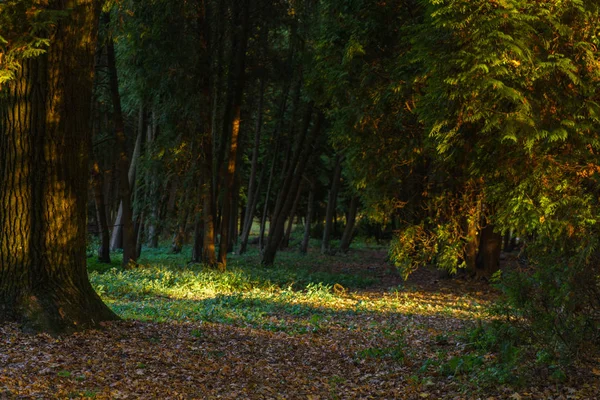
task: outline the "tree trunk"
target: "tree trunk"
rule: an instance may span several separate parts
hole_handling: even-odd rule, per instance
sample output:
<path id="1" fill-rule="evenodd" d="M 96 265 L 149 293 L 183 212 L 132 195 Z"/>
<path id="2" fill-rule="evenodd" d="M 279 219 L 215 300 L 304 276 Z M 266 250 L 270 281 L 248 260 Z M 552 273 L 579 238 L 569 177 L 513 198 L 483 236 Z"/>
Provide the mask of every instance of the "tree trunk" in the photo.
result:
<path id="1" fill-rule="evenodd" d="M 159 172 L 158 161 L 153 158 L 154 146 L 158 132 L 157 122 L 155 112 L 151 111 L 148 116 L 148 120 L 146 128 L 146 139 L 145 154 L 146 166 L 144 180 L 146 188 L 145 189 L 146 217 L 145 221 L 146 241 L 146 245 L 150 248 L 158 248 L 160 210 L 161 204 L 159 190 L 159 180 L 158 176 Z"/>
<path id="2" fill-rule="evenodd" d="M 311 179 L 310 184 L 310 189 L 308 199 L 307 211 L 305 221 L 304 234 L 302 242 L 300 247 L 300 251 L 303 255 L 307 253 L 310 237 L 310 233 L 312 220 L 314 212 L 314 199 L 316 187 L 315 179 Z"/>
<path id="3" fill-rule="evenodd" d="M 260 146 L 260 140 L 262 129 L 263 106 L 265 87 L 265 80 L 263 76 L 260 79 L 259 98 L 257 108 L 257 118 L 255 130 L 254 144 L 251 163 L 251 171 L 248 184 L 247 199 L 245 215 L 240 243 L 239 255 L 245 253 L 255 211 L 255 209 L 259 192 L 256 188 L 256 186 L 260 186 L 260 182 L 256 183 L 256 177 L 258 166 L 258 161 Z M 261 178 L 264 170 L 261 170 Z"/>
<path id="4" fill-rule="evenodd" d="M 120 174 L 119 181 L 121 207 L 121 223 L 116 223 L 114 229 L 118 229 L 122 225 L 123 233 L 123 265 L 126 269 L 131 262 L 136 262 L 136 238 L 133 223 L 133 215 L 131 182 L 129 176 L 130 162 L 126 149 L 126 141 L 125 130 L 119 90 L 113 39 L 109 38 L 107 42 L 107 56 L 109 75 L 111 94 L 114 111 L 114 127 L 115 131 L 117 148 L 119 153 L 118 168 Z M 141 136 L 140 131 L 137 136 Z M 135 172 L 135 167 L 131 166 Z"/>
<path id="5" fill-rule="evenodd" d="M 466 218 L 465 230 L 466 235 L 465 256 L 465 262 L 467 271 L 470 276 L 476 276 L 477 272 L 477 256 L 480 238 L 479 233 L 481 214 L 481 201 L 478 197 L 477 199 L 466 200 L 468 201 L 472 201 L 471 210 Z"/>
<path id="6" fill-rule="evenodd" d="M 306 106 L 306 113 L 303 119 L 303 126 L 296 140 L 296 146 L 295 151 L 291 160 L 286 160 L 285 164 L 289 166 L 286 174 L 283 178 L 280 186 L 272 216 L 273 221 L 287 220 L 287 214 L 281 214 L 290 212 L 285 206 L 290 198 L 293 200 L 295 197 L 296 191 L 301 179 L 305 165 L 303 165 L 301 172 L 298 168 L 301 164 L 306 164 L 310 155 L 307 151 L 312 144 L 309 139 L 308 146 L 306 144 L 306 139 L 308 135 L 313 109 L 313 104 L 311 103 Z M 274 232 L 271 225 L 269 231 L 269 240 L 271 240 Z M 278 247 L 282 237 L 276 238 Z"/>
<path id="7" fill-rule="evenodd" d="M 136 227 L 136 258 L 139 259 L 141 255 L 144 232 L 144 227 L 145 223 L 144 218 L 144 212 L 141 212 L 137 220 Z"/>
<path id="8" fill-rule="evenodd" d="M 346 225 L 341 241 L 340 245 L 340 249 L 343 253 L 347 253 L 349 249 L 353 236 L 355 228 L 356 217 L 359 203 L 359 197 L 356 195 L 352 197 L 348 212 L 348 216 L 347 218 Z"/>
<path id="9" fill-rule="evenodd" d="M 284 232 L 284 223 L 288 216 L 294 200 L 296 192 L 305 169 L 312 152 L 314 152 L 313 146 L 320 132 L 324 116 L 320 113 L 308 139 L 300 138 L 297 147 L 299 154 L 295 155 L 292 164 L 296 164 L 296 168 L 290 169 L 291 175 L 290 183 L 284 185 L 280 192 L 281 197 L 278 200 L 279 208 L 277 204 L 272 219 L 267 244 L 262 255 L 261 263 L 268 266 L 274 263 L 276 253 Z M 308 130 L 307 124 L 301 135 L 306 137 L 306 130 Z M 310 119 L 310 115 L 306 115 L 305 121 Z"/>
<path id="10" fill-rule="evenodd" d="M 297 192 L 292 208 L 290 212 L 289 221 L 283 238 L 281 244 L 281 249 L 285 249 L 289 247 L 289 243 L 291 235 L 293 228 L 296 212 L 302 192 L 302 184 L 300 184 L 298 188 Z"/>
<path id="11" fill-rule="evenodd" d="M 259 238 L 259 248 L 261 252 L 264 247 L 264 239 L 266 227 L 266 222 L 269 210 L 268 205 L 271 192 L 274 175 L 274 172 L 276 161 L 277 146 L 276 150 L 273 155 L 269 174 L 269 178 L 264 202 L 263 211 L 261 218 Z"/>
<path id="12" fill-rule="evenodd" d="M 237 168 L 240 139 L 241 108 L 244 84 L 246 52 L 250 26 L 249 15 L 249 0 L 243 0 L 241 5 L 237 3 L 238 24 L 235 28 L 237 32 L 233 36 L 233 48 L 230 66 L 228 89 L 231 94 L 231 105 L 227 105 L 227 108 L 231 107 L 232 113 L 226 112 L 225 117 L 223 141 L 229 139 L 229 150 L 227 166 L 225 176 L 221 224 L 218 261 L 222 268 L 226 268 L 227 260 L 227 253 L 230 243 L 230 223 L 233 216 L 233 192 L 235 184 L 235 176 Z"/>
<path id="13" fill-rule="evenodd" d="M 103 186 L 104 186 L 103 179 L 103 174 L 96 160 L 95 162 L 94 160 L 92 168 L 92 184 L 94 195 L 97 218 L 99 223 L 101 240 L 101 244 L 98 250 L 98 261 L 101 263 L 111 264 L 110 253 L 110 237 L 106 212 L 106 207 L 104 199 Z"/>
<path id="14" fill-rule="evenodd" d="M 499 269 L 499 263 L 502 246 L 502 236 L 494 231 L 494 226 L 488 223 L 481 231 L 478 254 L 477 257 L 477 278 L 482 277 L 488 279 Z"/>
<path id="15" fill-rule="evenodd" d="M 331 233 L 339 189 L 342 165 L 342 157 L 338 154 L 336 157 L 334 172 L 331 183 L 328 199 L 325 222 L 321 247 L 321 251 L 323 254 L 327 254 L 331 253 L 330 240 Z"/>
<path id="16" fill-rule="evenodd" d="M 202 262 L 203 240 L 204 240 L 203 235 L 203 231 L 202 220 L 201 215 L 198 214 L 195 218 L 194 227 L 194 241 L 192 249 L 192 253 L 191 262 L 198 263 Z"/>
<path id="17" fill-rule="evenodd" d="M 95 326 L 101 322 L 118 318 L 101 300 L 89 283 L 86 266 L 87 197 L 89 168 L 88 163 L 91 100 L 98 11 L 97 2 L 89 0 L 52 2 L 56 10 L 70 10 L 56 25 L 50 38 L 51 44 L 46 54 L 25 60 L 15 79 L 6 83 L 5 94 L 0 97 L 0 203 L 0 320 L 21 322 L 25 328 L 55 332 L 67 332 Z"/>

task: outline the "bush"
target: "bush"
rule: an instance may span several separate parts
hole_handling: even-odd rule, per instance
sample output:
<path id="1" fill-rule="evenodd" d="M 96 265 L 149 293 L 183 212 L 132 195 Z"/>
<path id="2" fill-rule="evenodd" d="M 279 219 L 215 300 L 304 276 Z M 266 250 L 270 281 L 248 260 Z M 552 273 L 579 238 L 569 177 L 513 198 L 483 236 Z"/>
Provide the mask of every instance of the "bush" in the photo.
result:
<path id="1" fill-rule="evenodd" d="M 557 362 L 562 365 L 568 364 L 574 359 L 600 344 L 600 255 L 590 243 L 584 247 L 569 243 L 559 247 L 550 241 L 543 241 L 538 238 L 535 244 L 528 246 L 528 264 L 505 272 L 498 285 L 503 293 L 503 300 L 496 306 L 495 313 L 503 316 L 518 328 L 522 339 L 533 345 L 538 354 L 544 354 L 544 359 L 550 364 Z"/>

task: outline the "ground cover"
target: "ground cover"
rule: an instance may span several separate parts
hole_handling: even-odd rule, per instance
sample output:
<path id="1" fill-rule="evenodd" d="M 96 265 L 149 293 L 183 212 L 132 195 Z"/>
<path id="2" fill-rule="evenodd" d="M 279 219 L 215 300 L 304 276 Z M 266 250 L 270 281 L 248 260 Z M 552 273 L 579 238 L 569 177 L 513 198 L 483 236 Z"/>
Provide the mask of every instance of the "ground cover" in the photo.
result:
<path id="1" fill-rule="evenodd" d="M 485 398 L 597 398 L 600 371 L 591 364 L 578 366 L 566 376 L 554 377 L 540 368 L 536 379 L 536 364 L 524 365 L 497 362 L 511 356 L 513 349 L 482 350 L 476 343 L 487 340 L 485 331 L 476 328 L 489 319 L 486 309 L 498 294 L 486 283 L 457 279 L 443 279 L 436 271 L 423 268 L 404 282 L 387 263 L 384 248 L 364 245 L 346 255 L 326 256 L 315 252 L 301 257 L 294 251 L 281 252 L 274 268 L 259 267 L 257 252 L 242 256 L 232 256 L 229 270 L 223 273 L 187 263 L 190 254 L 171 255 L 166 249 L 146 251 L 137 268 L 125 271 L 115 266 L 99 265 L 89 258 L 90 280 L 105 302 L 122 317 L 123 321 L 106 324 L 103 329 L 61 337 L 25 334 L 15 325 L 0 326 L 0 398 L 92 398 L 99 399 L 152 398 L 171 399 L 253 398 L 298 399 L 395 398 Z"/>

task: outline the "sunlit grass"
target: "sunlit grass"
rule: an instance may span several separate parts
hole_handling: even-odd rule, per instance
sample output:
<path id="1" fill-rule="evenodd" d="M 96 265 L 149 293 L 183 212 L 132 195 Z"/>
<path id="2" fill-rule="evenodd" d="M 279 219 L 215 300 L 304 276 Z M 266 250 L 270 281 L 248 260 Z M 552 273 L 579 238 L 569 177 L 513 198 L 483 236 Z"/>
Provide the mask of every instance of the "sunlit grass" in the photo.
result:
<path id="1" fill-rule="evenodd" d="M 257 251 L 253 250 L 243 256 L 232 256 L 228 270 L 222 273 L 198 264 L 188 264 L 189 248 L 181 254 L 173 255 L 163 248 L 145 251 L 137 269 L 121 270 L 119 257 L 113 257 L 113 264 L 103 268 L 94 262 L 90 263 L 90 279 L 94 287 L 109 306 L 123 318 L 157 322 L 174 321 L 198 321 L 215 322 L 299 334 L 326 330 L 337 327 L 352 329 L 357 317 L 372 318 L 375 323 L 399 315 L 408 316 L 415 315 L 448 317 L 468 320 L 484 318 L 485 305 L 468 295 L 421 292 L 409 287 L 400 286 L 375 294 L 365 289 L 380 281 L 367 269 L 345 273 L 330 270 L 328 263 L 339 262 L 360 262 L 360 252 L 345 258 L 324 256 L 317 252 L 303 256 L 294 251 L 280 252 L 275 267 L 267 268 L 260 266 Z"/>

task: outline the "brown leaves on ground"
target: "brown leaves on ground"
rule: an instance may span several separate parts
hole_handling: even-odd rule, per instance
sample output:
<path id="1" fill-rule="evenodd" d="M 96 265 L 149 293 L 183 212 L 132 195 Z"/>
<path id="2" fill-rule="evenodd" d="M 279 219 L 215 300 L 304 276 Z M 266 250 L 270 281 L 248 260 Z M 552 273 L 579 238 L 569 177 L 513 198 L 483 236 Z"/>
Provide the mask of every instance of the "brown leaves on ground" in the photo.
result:
<path id="1" fill-rule="evenodd" d="M 106 324 L 105 328 L 57 338 L 43 334 L 27 335 L 11 324 L 0 327 L 0 399 L 90 398 L 103 399 L 452 399 L 539 399 L 598 398 L 599 367 L 582 367 L 570 381 L 559 385 L 542 380 L 533 386 L 516 390 L 507 386 L 481 389 L 463 379 L 450 378 L 427 366 L 427 359 L 460 355 L 465 346 L 452 333 L 473 322 L 466 319 L 428 310 L 439 310 L 432 303 L 442 302 L 441 310 L 469 290 L 469 299 L 482 303 L 489 301 L 493 294 L 485 284 L 438 281 L 434 272 L 424 272 L 407 283 L 412 289 L 399 295 L 380 285 L 372 289 L 345 293 L 348 298 L 361 299 L 367 305 L 395 295 L 399 312 L 374 312 L 339 314 L 340 321 L 323 321 L 326 328 L 303 334 L 276 332 L 255 328 L 203 322 L 152 323 L 127 321 Z M 402 308 L 411 302 L 424 307 L 422 314 Z M 377 273 L 386 276 L 385 265 L 376 263 Z M 392 276 L 388 276 L 391 286 L 399 284 Z"/>

